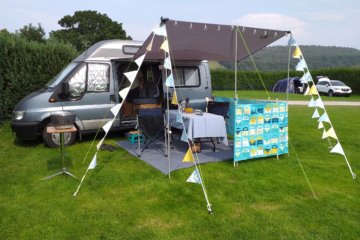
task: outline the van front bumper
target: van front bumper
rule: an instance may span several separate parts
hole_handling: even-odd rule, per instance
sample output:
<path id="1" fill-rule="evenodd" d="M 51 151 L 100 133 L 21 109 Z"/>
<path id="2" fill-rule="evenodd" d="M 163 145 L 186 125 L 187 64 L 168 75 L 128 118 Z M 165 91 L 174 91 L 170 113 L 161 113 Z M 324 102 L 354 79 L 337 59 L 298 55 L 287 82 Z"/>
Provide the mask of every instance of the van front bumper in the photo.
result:
<path id="1" fill-rule="evenodd" d="M 11 123 L 11 127 L 12 131 L 16 133 L 16 135 L 18 138 L 26 140 L 31 139 L 36 139 L 39 134 L 39 128 L 40 122 L 22 122 L 12 121 Z"/>

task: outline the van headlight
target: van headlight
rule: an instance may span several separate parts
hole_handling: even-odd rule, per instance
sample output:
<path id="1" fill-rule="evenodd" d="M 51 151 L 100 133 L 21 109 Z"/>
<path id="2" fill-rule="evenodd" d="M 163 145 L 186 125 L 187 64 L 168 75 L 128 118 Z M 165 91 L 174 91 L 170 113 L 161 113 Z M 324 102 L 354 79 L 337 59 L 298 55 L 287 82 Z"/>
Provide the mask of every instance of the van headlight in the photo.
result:
<path id="1" fill-rule="evenodd" d="M 18 120 L 20 120 L 24 117 L 25 111 L 14 111 L 13 115 L 13 119 Z"/>

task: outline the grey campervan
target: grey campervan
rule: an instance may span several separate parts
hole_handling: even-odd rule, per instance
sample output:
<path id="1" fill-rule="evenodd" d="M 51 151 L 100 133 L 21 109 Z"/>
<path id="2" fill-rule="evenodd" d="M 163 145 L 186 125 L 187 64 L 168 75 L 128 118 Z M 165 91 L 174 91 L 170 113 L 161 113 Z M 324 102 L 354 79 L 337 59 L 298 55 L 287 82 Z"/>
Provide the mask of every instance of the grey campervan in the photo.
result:
<path id="1" fill-rule="evenodd" d="M 65 133 L 65 144 L 69 145 L 86 133 L 96 132 L 101 126 L 113 117 L 110 109 L 116 104 L 124 101 L 121 111 L 113 125 L 112 129 L 123 129 L 134 128 L 136 121 L 136 110 L 144 104 L 151 106 L 166 106 L 167 89 L 165 85 L 166 74 L 161 61 L 144 61 L 137 77 L 126 99 L 121 99 L 118 92 L 129 84 L 125 79 L 124 73 L 136 69 L 133 57 L 141 46 L 143 42 L 123 40 L 108 40 L 95 44 L 75 59 L 47 84 L 41 89 L 32 93 L 19 102 L 14 109 L 11 127 L 19 139 L 34 139 L 41 135 L 46 144 L 51 147 L 59 146 L 59 134 L 48 134 L 45 129 L 50 124 L 50 114 L 60 110 L 69 111 L 76 114 L 75 125 L 78 133 Z M 205 109 L 205 98 L 211 96 L 211 79 L 207 61 L 182 61 L 174 63 L 174 79 L 179 101 L 189 97 L 193 108 Z M 169 95 L 172 95 L 173 89 L 169 87 Z"/>

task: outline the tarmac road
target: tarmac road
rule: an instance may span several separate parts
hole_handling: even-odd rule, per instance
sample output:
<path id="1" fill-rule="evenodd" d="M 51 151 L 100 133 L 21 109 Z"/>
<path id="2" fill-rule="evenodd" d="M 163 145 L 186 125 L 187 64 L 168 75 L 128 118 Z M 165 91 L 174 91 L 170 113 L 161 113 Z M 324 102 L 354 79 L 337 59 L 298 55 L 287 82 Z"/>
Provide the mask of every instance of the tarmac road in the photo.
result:
<path id="1" fill-rule="evenodd" d="M 337 101 L 323 101 L 323 104 L 326 106 L 360 106 L 360 102 L 355 102 Z M 288 104 L 291 105 L 296 105 L 307 106 L 309 103 L 309 101 L 288 101 Z"/>

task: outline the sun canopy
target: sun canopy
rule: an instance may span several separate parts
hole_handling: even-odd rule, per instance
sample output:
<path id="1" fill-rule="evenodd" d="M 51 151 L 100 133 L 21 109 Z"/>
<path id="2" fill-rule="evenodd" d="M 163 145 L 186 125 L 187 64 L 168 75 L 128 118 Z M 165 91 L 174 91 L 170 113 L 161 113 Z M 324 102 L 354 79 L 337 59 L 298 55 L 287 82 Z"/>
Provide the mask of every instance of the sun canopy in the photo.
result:
<path id="1" fill-rule="evenodd" d="M 222 25 L 217 24 L 197 23 L 172 20 L 162 20 L 162 24 L 165 24 L 169 46 L 171 56 L 173 60 L 198 60 L 221 61 L 239 61 L 258 51 L 289 33 L 289 31 L 265 29 L 240 26 Z M 151 34 L 147 39 L 134 57 L 138 57 L 145 53 L 147 47 L 153 38 L 152 49 L 147 54 L 146 59 L 150 59 L 157 60 L 164 59 L 164 52 L 159 49 L 164 40 L 164 36 Z M 237 51 L 237 58 L 234 57 Z"/>

